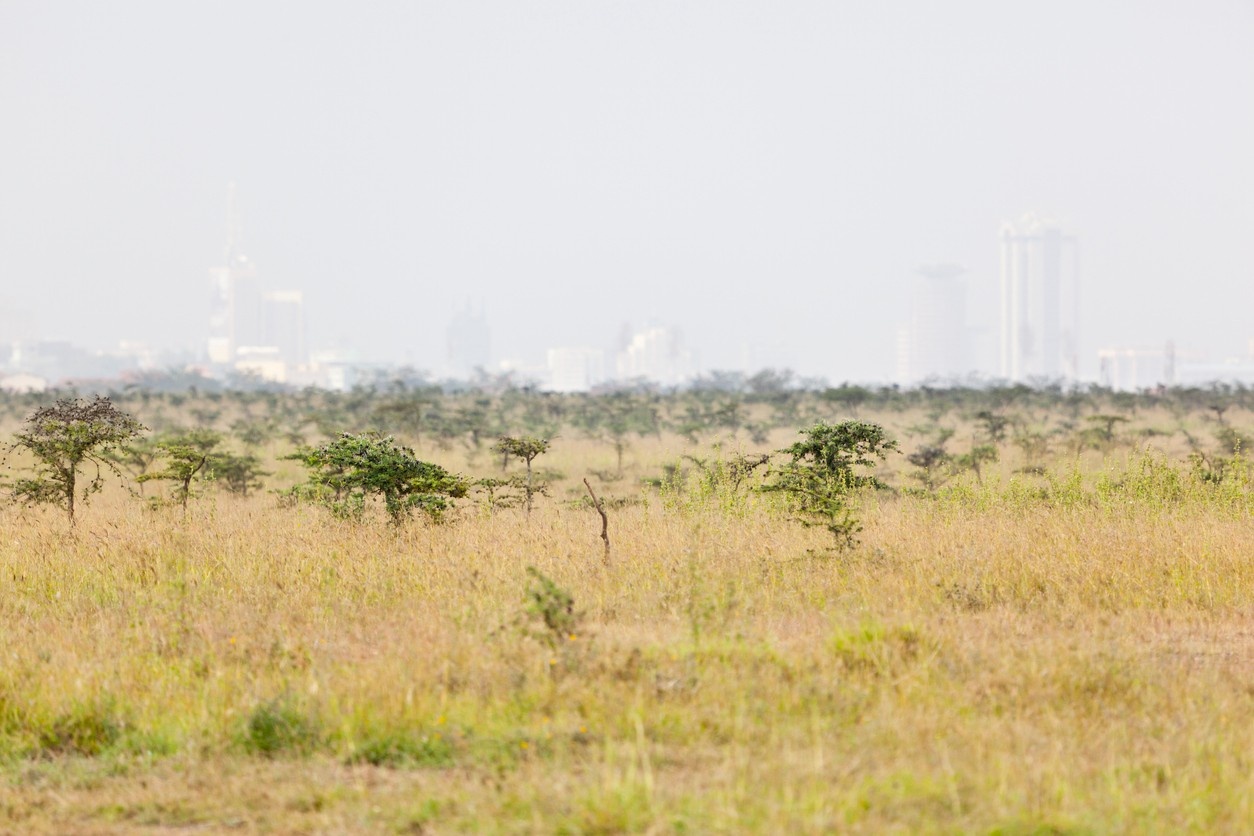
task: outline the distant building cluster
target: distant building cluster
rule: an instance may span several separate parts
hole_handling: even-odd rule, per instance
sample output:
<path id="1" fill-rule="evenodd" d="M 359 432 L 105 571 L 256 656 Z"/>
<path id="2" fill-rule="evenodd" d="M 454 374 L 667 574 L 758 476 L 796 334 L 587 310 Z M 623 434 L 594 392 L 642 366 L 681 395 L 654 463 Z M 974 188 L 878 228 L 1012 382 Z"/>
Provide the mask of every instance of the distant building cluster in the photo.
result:
<path id="1" fill-rule="evenodd" d="M 209 335 L 206 347 L 207 359 L 212 366 L 258 375 L 264 379 L 285 381 L 307 363 L 303 301 L 301 291 L 262 291 L 255 266 L 243 254 L 233 257 L 229 266 L 210 269 L 212 293 L 209 320 Z"/>
<path id="2" fill-rule="evenodd" d="M 633 333 L 616 356 L 617 379 L 625 381 L 642 379 L 668 386 L 675 386 L 686 382 L 695 377 L 697 371 L 692 353 L 684 347 L 680 333 L 674 327 L 653 326 Z"/>
<path id="3" fill-rule="evenodd" d="M 1076 236 L 1065 234 L 1057 223 L 1030 213 L 1018 221 L 1003 223 L 1000 234 L 1000 263 L 996 376 L 1006 381 L 1057 380 L 1072 382 L 1080 380 L 1079 315 L 1079 248 Z M 973 342 L 973 330 L 966 321 L 966 289 L 959 278 L 964 270 L 954 264 L 921 268 L 909 296 L 908 323 L 900 327 L 897 344 L 897 377 L 900 383 L 915 384 L 931 380 L 951 381 L 972 372 L 977 366 Z"/>
<path id="4" fill-rule="evenodd" d="M 586 347 L 561 347 L 548 349 L 545 376 L 546 389 L 557 392 L 584 392 L 612 383 L 646 382 L 666 386 L 679 386 L 695 378 L 698 371 L 692 352 L 685 347 L 678 329 L 659 325 L 652 325 L 641 330 L 626 329 L 614 359 L 612 370 L 607 361 L 607 352 L 601 349 Z"/>
<path id="5" fill-rule="evenodd" d="M 9 345 L 7 352 L 0 351 L 0 391 L 15 392 L 39 392 L 55 387 L 104 380 L 120 380 L 158 368 L 186 364 L 192 358 L 175 353 L 159 353 L 142 344 L 122 340 L 113 350 L 92 351 L 62 340 L 18 340 Z"/>
<path id="6" fill-rule="evenodd" d="M 1217 381 L 1254 385 L 1254 339 L 1250 339 L 1245 357 L 1233 356 L 1217 362 L 1197 354 L 1178 352 L 1170 340 L 1160 347 L 1107 347 L 1099 350 L 1099 385 L 1118 391 L 1134 391 L 1174 386 L 1201 386 Z"/>
<path id="7" fill-rule="evenodd" d="M 546 369 L 547 373 L 547 388 L 552 391 L 565 393 L 586 392 L 604 384 L 607 380 L 604 351 L 600 349 L 581 347 L 548 348 Z"/>
<path id="8" fill-rule="evenodd" d="M 1105 348 L 1098 351 L 1099 381 L 1103 386 L 1120 391 L 1133 391 L 1160 386 L 1174 385 L 1177 379 L 1176 366 L 1176 354 L 1174 344 L 1169 341 L 1160 348 Z"/>
<path id="9" fill-rule="evenodd" d="M 896 378 L 903 385 L 958 383 L 981 367 L 992 378 L 1010 382 L 1081 381 L 1079 332 L 1081 287 L 1079 241 L 1055 222 L 1030 213 L 1015 222 L 1003 223 L 999 234 L 1000 254 L 995 335 L 970 324 L 964 268 L 950 263 L 919 267 L 902 302 L 904 318 L 896 340 Z M 0 391 L 25 392 L 92 381 L 142 379 L 146 373 L 205 375 L 228 385 L 255 383 L 346 389 L 357 383 L 404 373 L 425 377 L 425 373 L 391 364 L 351 362 L 339 351 L 309 349 L 303 291 L 267 288 L 255 263 L 244 252 L 232 185 L 223 263 L 209 270 L 208 334 L 200 354 L 157 353 L 142 344 L 125 341 L 110 351 L 89 351 L 65 341 L 16 341 L 0 352 Z M 585 392 L 612 385 L 681 386 L 697 378 L 700 368 L 676 327 L 656 323 L 635 330 L 626 325 L 614 346 L 559 345 L 548 348 L 541 363 L 505 359 L 494 363 L 490 328 L 483 306 L 465 305 L 449 322 L 444 363 L 420 364 L 450 381 L 490 381 L 493 377 L 564 393 Z M 1119 391 L 1226 381 L 1254 385 L 1254 342 L 1251 338 L 1246 355 L 1218 361 L 1177 349 L 1171 341 L 1152 347 L 1106 347 L 1098 350 L 1096 383 Z"/>
<path id="10" fill-rule="evenodd" d="M 306 380 L 312 382 L 306 343 L 304 301 L 302 292 L 297 290 L 264 290 L 256 266 L 241 250 L 241 236 L 232 192 L 228 238 L 223 266 L 209 269 L 210 290 L 209 333 L 206 345 L 207 360 L 215 372 L 231 371 L 256 376 L 263 380 L 282 383 Z"/>
<path id="11" fill-rule="evenodd" d="M 1081 295 L 1079 241 L 1055 222 L 1030 213 L 1016 222 L 1005 222 L 1000 229 L 1000 259 L 995 377 L 1008 382 L 1081 381 L 1079 330 Z M 940 265 L 921 268 L 908 296 L 908 321 L 899 328 L 897 343 L 897 380 L 905 385 L 956 381 L 977 367 L 973 330 L 966 321 L 967 300 L 959 266 Z M 1129 391 L 1176 385 L 1203 385 L 1217 381 L 1254 384 L 1254 338 L 1245 357 L 1229 357 L 1217 363 L 1197 354 L 1178 351 L 1171 341 L 1155 347 L 1108 347 L 1098 350 L 1096 383 L 1111 389 Z"/>

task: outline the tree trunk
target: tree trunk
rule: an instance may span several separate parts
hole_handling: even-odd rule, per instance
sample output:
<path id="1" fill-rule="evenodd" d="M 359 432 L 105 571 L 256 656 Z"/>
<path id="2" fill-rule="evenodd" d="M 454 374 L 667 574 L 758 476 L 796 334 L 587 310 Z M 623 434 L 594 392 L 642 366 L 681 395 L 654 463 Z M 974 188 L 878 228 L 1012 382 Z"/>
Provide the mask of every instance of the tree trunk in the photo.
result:
<path id="1" fill-rule="evenodd" d="M 69 521 L 72 527 L 75 522 L 75 503 L 76 481 L 76 470 L 71 465 L 66 477 L 67 493 L 66 498 L 67 502 L 66 504 Z"/>
<path id="2" fill-rule="evenodd" d="M 530 515 L 532 508 L 533 487 L 532 476 L 532 468 L 531 459 L 526 460 L 527 471 L 526 494 L 526 507 L 527 515 Z"/>

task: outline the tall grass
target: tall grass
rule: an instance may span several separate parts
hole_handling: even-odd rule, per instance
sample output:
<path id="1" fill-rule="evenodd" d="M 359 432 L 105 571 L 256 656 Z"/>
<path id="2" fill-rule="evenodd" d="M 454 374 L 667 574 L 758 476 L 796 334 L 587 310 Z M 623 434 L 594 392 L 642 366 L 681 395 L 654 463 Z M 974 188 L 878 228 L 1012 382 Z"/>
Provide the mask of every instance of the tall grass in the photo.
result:
<path id="1" fill-rule="evenodd" d="M 792 524 L 771 499 L 689 468 L 657 490 L 612 482 L 614 563 L 602 564 L 598 519 L 564 483 L 531 514 L 470 508 L 446 525 L 352 525 L 307 506 L 280 508 L 271 496 L 194 501 L 185 519 L 112 494 L 90 507 L 73 533 L 54 512 L 0 510 L 0 760 L 4 765 L 0 818 L 3 829 L 64 831 L 96 826 L 192 825 L 273 829 L 596 832 L 1065 831 L 1250 831 L 1254 820 L 1254 534 L 1249 469 L 1234 465 L 1220 481 L 1204 479 L 1181 462 L 1151 452 L 1078 464 L 1065 458 L 1042 477 L 1004 473 L 927 493 L 863 495 L 857 502 L 865 527 L 857 550 L 834 552 L 826 535 Z M 530 566 L 574 599 L 574 620 L 546 633 L 529 602 Z M 574 442 L 552 465 L 570 473 L 591 449 Z M 662 445 L 648 452 L 657 466 L 678 457 Z"/>

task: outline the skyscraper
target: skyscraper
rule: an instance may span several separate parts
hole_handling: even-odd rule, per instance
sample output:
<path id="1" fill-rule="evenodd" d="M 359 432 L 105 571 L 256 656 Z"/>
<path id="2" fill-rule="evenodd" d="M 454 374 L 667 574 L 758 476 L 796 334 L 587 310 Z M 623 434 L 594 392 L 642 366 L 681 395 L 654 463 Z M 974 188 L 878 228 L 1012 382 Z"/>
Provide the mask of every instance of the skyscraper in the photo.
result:
<path id="1" fill-rule="evenodd" d="M 605 381 L 605 353 L 602 349 L 571 347 L 559 347 L 547 349 L 547 364 L 549 376 L 548 389 L 555 392 L 585 392 Z"/>
<path id="2" fill-rule="evenodd" d="M 490 363 L 490 331 L 482 307 L 476 314 L 468 304 L 465 309 L 456 313 L 447 330 L 448 368 L 450 375 L 461 378 L 469 378 L 478 370 L 488 370 Z"/>
<path id="3" fill-rule="evenodd" d="M 246 256 L 234 253 L 222 267 L 211 268 L 209 272 L 211 291 L 207 352 L 209 361 L 216 364 L 228 364 L 234 361 L 240 347 L 258 345 L 261 339 L 261 297 L 256 267 Z"/>
<path id="4" fill-rule="evenodd" d="M 1001 376 L 1014 382 L 1034 378 L 1077 380 L 1079 373 L 1079 247 L 1076 237 L 1064 234 L 1055 222 L 1029 214 L 1016 223 L 1003 223 L 1001 231 L 1000 368 Z"/>
<path id="5" fill-rule="evenodd" d="M 264 344 L 275 347 L 280 358 L 289 365 L 298 366 L 306 363 L 307 357 L 303 303 L 303 294 L 299 291 L 288 290 L 267 292 L 263 295 L 261 324 Z"/>
<path id="6" fill-rule="evenodd" d="M 958 277 L 964 272 L 962 267 L 950 263 L 920 267 L 913 287 L 910 302 L 910 318 L 908 326 L 899 336 L 898 376 L 905 383 L 916 383 L 927 379 L 954 378 L 969 370 L 966 347 L 967 339 L 965 319 L 966 304 L 965 289 Z"/>
<path id="7" fill-rule="evenodd" d="M 235 203 L 235 185 L 231 183 L 228 193 L 227 239 L 223 265 L 209 270 L 211 294 L 207 351 L 209 362 L 216 364 L 229 364 L 235 361 L 239 347 L 259 345 L 262 338 L 261 311 L 261 295 L 256 266 L 241 252 L 242 242 L 241 227 Z"/>

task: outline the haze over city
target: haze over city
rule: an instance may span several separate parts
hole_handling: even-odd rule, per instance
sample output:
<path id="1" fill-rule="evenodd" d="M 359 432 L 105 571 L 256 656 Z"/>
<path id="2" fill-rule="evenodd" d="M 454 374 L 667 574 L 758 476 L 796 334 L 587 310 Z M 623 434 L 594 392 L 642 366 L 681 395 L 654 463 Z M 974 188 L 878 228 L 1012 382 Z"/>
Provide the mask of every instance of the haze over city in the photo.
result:
<path id="1" fill-rule="evenodd" d="M 127 340 L 203 363 L 211 336 L 209 271 L 227 259 L 228 191 L 234 183 L 239 239 L 267 291 L 302 299 L 306 350 L 446 371 L 452 321 L 467 309 L 479 313 L 491 334 L 490 366 L 542 367 L 551 347 L 604 349 L 610 366 L 620 337 L 656 325 L 680 332 L 693 370 L 784 368 L 837 381 L 897 380 L 919 270 L 952 264 L 963 289 L 964 370 L 998 377 L 1001 226 L 1035 214 L 1078 243 L 1077 378 L 1096 381 L 1102 348 L 1172 344 L 1201 363 L 1250 353 L 1254 293 L 1254 50 L 1254 7 L 1247 2 L 1159 3 L 627 3 L 219 4 L 9 2 L 0 14 L 0 345 L 51 339 L 107 350 Z"/>

